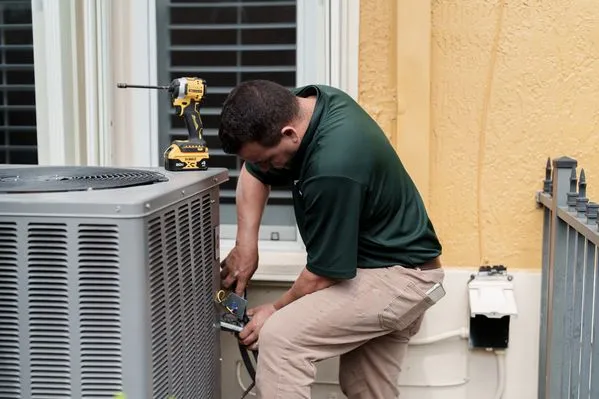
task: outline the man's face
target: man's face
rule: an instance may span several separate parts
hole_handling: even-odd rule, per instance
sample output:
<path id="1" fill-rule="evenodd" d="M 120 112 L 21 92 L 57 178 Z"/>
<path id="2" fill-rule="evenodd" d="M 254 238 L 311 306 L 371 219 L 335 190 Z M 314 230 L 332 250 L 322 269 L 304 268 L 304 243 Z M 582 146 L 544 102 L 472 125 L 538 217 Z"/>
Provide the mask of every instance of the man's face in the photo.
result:
<path id="1" fill-rule="evenodd" d="M 272 168 L 273 169 L 284 169 L 290 167 L 290 162 L 299 147 L 299 141 L 292 136 L 284 134 L 279 144 L 273 147 L 265 147 L 256 142 L 247 143 L 243 146 L 238 155 L 243 159 L 260 167 L 261 170 L 265 172 Z"/>

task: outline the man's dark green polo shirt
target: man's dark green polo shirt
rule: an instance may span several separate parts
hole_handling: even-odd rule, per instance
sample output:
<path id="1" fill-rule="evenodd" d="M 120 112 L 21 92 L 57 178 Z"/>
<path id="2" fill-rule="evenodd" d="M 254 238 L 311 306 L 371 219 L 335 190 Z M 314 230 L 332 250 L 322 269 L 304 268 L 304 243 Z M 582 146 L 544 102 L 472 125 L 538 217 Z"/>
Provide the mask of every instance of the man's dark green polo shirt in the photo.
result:
<path id="1" fill-rule="evenodd" d="M 313 116 L 289 169 L 263 172 L 255 165 L 246 162 L 247 171 L 264 183 L 275 186 L 293 184 L 294 208 L 299 230 L 307 249 L 307 269 L 318 275 L 343 279 L 355 277 L 357 268 L 385 267 L 399 264 L 411 267 L 424 263 L 440 255 L 441 247 L 417 189 L 380 127 L 350 96 L 334 88 L 318 84 L 294 89 L 296 95 L 306 97 L 316 94 L 317 100 Z"/>

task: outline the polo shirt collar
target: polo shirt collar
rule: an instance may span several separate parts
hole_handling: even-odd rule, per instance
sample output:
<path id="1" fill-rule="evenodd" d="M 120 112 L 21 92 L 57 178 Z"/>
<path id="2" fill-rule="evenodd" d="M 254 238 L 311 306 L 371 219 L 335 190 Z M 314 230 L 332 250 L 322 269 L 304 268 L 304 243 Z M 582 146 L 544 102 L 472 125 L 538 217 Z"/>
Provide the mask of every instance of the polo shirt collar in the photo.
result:
<path id="1" fill-rule="evenodd" d="M 316 101 L 313 113 L 310 122 L 297 151 L 291 161 L 291 168 L 294 175 L 299 176 L 306 154 L 308 148 L 312 142 L 316 134 L 322 116 L 324 112 L 325 104 L 325 99 L 316 85 L 310 85 L 297 89 L 296 96 L 307 97 L 312 95 L 316 95 Z"/>

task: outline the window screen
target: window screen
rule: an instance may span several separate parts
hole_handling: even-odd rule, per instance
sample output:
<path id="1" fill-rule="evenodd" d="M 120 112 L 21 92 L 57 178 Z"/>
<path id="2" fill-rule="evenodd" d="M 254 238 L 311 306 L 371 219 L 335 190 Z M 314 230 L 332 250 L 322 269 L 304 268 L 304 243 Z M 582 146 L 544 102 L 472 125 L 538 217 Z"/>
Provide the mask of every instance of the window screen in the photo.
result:
<path id="1" fill-rule="evenodd" d="M 31 6 L 31 0 L 0 1 L 0 164 L 38 164 L 37 145 L 34 77 L 33 36 Z"/>
<path id="2" fill-rule="evenodd" d="M 240 158 L 223 153 L 217 134 L 221 107 L 228 93 L 240 82 L 252 79 L 266 79 L 275 81 L 290 88 L 296 85 L 296 1 L 281 0 L 259 1 L 244 0 L 232 1 L 157 0 L 158 66 L 160 84 L 166 84 L 177 77 L 194 76 L 206 79 L 207 88 L 205 100 L 200 111 L 204 127 L 204 133 L 210 152 L 210 166 L 229 169 L 230 181 L 221 187 L 221 220 L 223 227 L 221 234 L 222 238 L 234 238 L 236 218 L 235 207 L 235 189 L 241 165 Z M 290 190 L 273 188 L 266 208 L 259 238 L 267 240 L 296 240 L 296 232 Z M 162 152 L 172 140 L 186 138 L 185 123 L 173 112 L 167 93 L 159 95 L 160 125 L 160 157 L 162 161 Z"/>

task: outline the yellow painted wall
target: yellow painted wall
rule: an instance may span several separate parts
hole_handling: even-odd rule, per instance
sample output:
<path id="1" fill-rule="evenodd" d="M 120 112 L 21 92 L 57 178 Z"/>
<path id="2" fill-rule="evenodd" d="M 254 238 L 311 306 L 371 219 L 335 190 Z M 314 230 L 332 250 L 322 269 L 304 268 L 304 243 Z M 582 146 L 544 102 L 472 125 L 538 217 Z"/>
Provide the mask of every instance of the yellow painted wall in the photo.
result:
<path id="1" fill-rule="evenodd" d="M 466 0 L 436 0 L 431 2 L 412 0 L 374 0 L 361 2 L 359 100 L 389 133 L 391 139 L 422 192 L 444 246 L 444 263 L 453 266 L 475 266 L 485 263 L 502 263 L 511 268 L 539 268 L 541 256 L 541 213 L 534 201 L 535 191 L 541 188 L 546 158 L 568 155 L 576 158 L 587 174 L 589 198 L 599 201 L 599 9 L 595 0 L 526 0 L 490 0 L 474 2 Z M 406 35 L 406 15 L 428 21 L 430 35 Z M 406 76 L 418 76 L 424 63 L 430 63 L 430 84 L 405 88 Z M 415 113 L 409 106 L 416 101 L 422 104 L 422 96 L 429 96 L 428 118 L 422 118 L 422 109 Z M 421 53 L 403 51 L 417 40 L 424 43 Z M 401 122 L 402 117 L 415 120 L 407 130 Z M 421 62 L 413 64 L 413 56 Z"/>
<path id="2" fill-rule="evenodd" d="M 371 116 L 375 118 L 387 134 L 390 140 L 394 140 L 396 133 L 397 106 L 396 53 L 396 4 L 394 0 L 388 1 L 362 1 L 360 23 L 359 58 L 359 99 Z"/>

